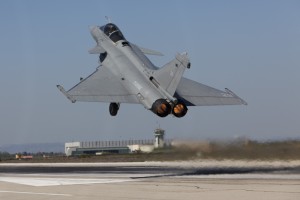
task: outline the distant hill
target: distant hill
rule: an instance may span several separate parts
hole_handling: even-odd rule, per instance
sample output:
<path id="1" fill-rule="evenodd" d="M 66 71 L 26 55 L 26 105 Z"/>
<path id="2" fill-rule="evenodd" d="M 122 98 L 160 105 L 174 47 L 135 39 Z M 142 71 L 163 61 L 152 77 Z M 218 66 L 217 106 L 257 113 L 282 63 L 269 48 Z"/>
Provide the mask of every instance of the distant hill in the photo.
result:
<path id="1" fill-rule="evenodd" d="M 64 152 L 64 143 L 34 143 L 32 144 L 12 144 L 0 145 L 0 152 L 7 152 L 12 154 L 22 152 L 32 153 L 45 152 L 52 152 L 57 153 Z"/>

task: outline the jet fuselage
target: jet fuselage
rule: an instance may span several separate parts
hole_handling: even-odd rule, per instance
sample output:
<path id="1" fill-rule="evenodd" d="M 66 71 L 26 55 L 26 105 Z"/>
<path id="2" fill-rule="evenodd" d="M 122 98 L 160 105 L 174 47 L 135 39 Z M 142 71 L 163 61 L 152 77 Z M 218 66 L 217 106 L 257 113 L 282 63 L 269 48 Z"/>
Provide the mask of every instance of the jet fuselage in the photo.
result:
<path id="1" fill-rule="evenodd" d="M 124 86 L 130 93 L 134 93 L 139 99 L 146 109 L 153 110 L 157 114 L 158 109 L 163 116 L 170 114 L 171 110 L 177 103 L 177 99 L 175 98 L 157 84 L 155 82 L 153 75 L 153 70 L 157 69 L 141 51 L 133 46 L 123 37 L 115 42 L 109 39 L 109 37 L 102 31 L 100 27 L 95 26 L 90 28 L 91 29 L 91 33 L 98 45 L 102 47 L 107 55 L 105 59 L 102 62 L 102 67 L 111 66 L 107 68 L 117 77 L 121 80 Z M 186 113 L 187 109 L 184 112 Z"/>

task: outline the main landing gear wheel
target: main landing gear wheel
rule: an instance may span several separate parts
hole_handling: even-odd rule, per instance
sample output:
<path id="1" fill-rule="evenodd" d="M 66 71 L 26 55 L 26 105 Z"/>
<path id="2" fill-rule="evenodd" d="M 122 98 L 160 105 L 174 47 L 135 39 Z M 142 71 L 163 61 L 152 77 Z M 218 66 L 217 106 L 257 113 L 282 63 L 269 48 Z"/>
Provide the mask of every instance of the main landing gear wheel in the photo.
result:
<path id="1" fill-rule="evenodd" d="M 110 102 L 109 111 L 111 116 L 116 116 L 120 107 L 120 104 L 118 103 L 113 103 L 115 102 L 111 103 Z"/>

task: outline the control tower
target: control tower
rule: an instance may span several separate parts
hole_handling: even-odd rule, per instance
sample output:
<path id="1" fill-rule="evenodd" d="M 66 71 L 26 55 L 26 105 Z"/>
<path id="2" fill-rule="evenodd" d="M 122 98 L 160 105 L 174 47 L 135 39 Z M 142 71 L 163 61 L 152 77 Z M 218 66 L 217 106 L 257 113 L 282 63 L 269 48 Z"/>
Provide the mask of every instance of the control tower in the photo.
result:
<path id="1" fill-rule="evenodd" d="M 154 147 L 157 148 L 163 148 L 164 146 L 164 140 L 165 130 L 161 129 L 162 128 L 157 128 L 157 130 L 156 128 L 154 132 L 155 138 L 155 142 Z"/>

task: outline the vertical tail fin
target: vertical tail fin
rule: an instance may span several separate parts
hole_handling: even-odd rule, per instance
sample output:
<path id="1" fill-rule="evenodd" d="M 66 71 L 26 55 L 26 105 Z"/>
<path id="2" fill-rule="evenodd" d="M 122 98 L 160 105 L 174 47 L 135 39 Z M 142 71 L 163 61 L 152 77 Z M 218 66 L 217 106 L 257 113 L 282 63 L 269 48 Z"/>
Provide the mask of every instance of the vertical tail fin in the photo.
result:
<path id="1" fill-rule="evenodd" d="M 190 68 L 190 62 L 186 52 L 182 54 L 177 54 L 175 58 L 171 61 L 159 69 L 154 72 L 153 76 L 162 88 L 164 88 L 169 94 L 173 96 L 175 92 L 183 74 L 186 68 Z"/>

